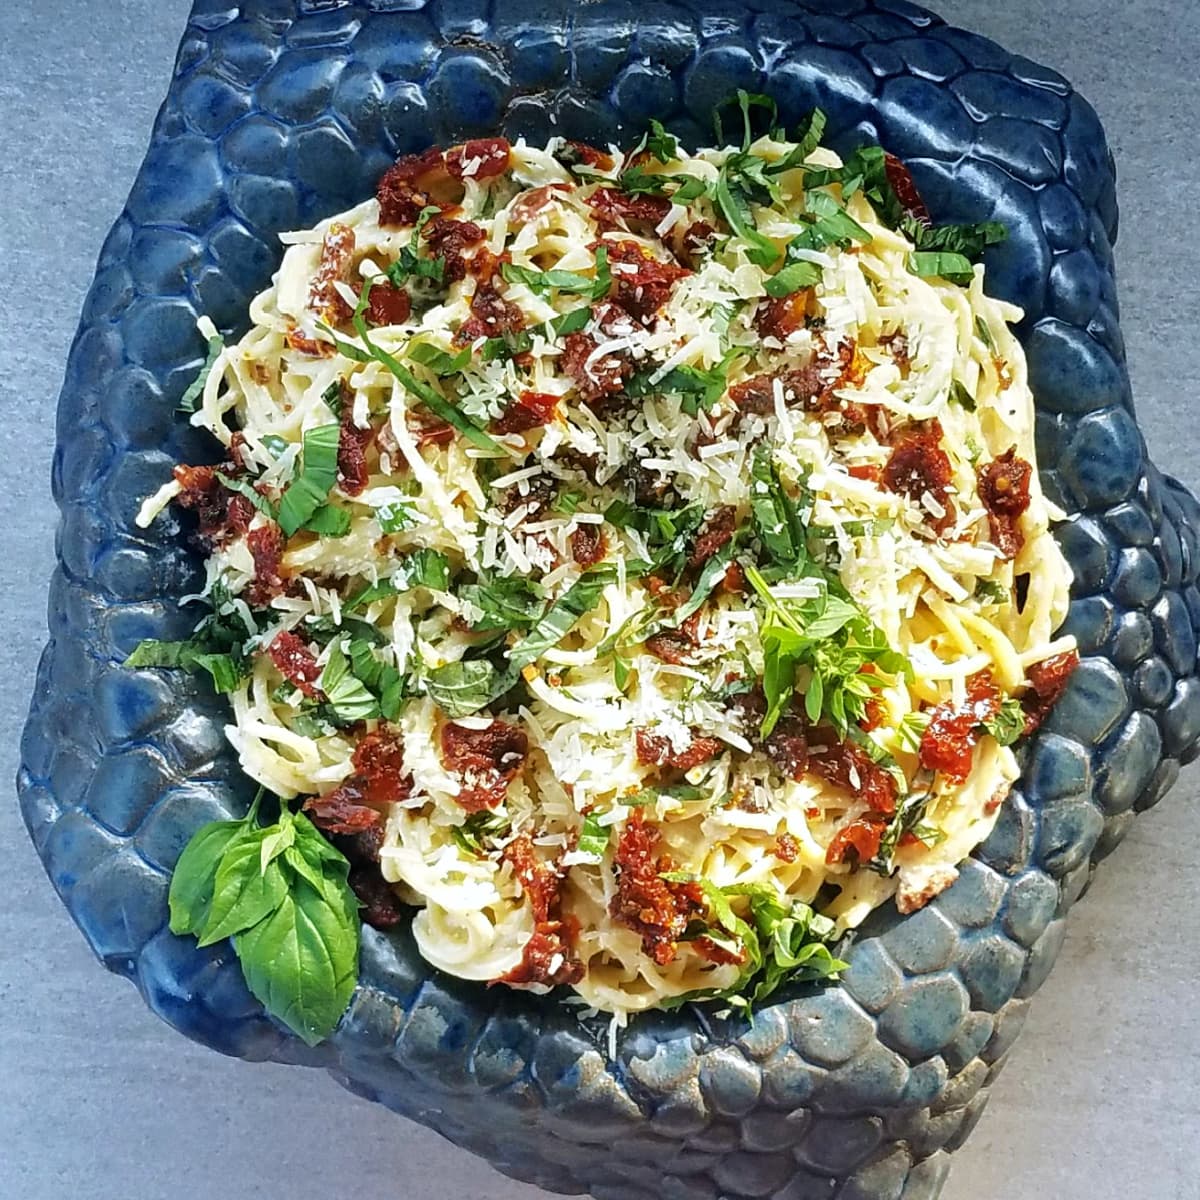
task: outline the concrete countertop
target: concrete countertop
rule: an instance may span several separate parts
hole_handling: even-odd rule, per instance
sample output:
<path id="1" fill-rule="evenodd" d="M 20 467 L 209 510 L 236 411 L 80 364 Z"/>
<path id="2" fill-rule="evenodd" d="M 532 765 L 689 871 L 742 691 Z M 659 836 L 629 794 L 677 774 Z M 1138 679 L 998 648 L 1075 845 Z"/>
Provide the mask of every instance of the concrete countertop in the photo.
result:
<path id="1" fill-rule="evenodd" d="M 505 1179 L 435 1135 L 344 1092 L 323 1074 L 230 1061 L 183 1040 L 145 1010 L 132 989 L 96 964 L 40 870 L 12 800 L 0 808 L 6 897 L 0 908 L 0 1198 L 122 1200 L 270 1198 L 312 1200 L 343 1196 L 532 1200 L 543 1193 Z M 48 493 L 54 408 L 66 355 L 102 239 L 120 210 L 142 156 L 189 7 L 189 0 L 3 0 L 0 9 L 0 311 L 0 435 L 6 477 L 0 495 L 0 707 L 0 779 L 14 778 L 19 734 L 45 633 L 44 611 L 56 516 Z M 1200 1006 L 1193 995 L 1200 972 L 1200 875 L 1195 871 L 1200 777 L 1193 768 L 1158 810 L 1141 819 L 1071 919 L 1066 944 L 978 1129 L 956 1159 L 945 1200 L 1167 1200 L 1200 1198 Z M 1099 108 L 1119 164 L 1123 235 L 1118 253 L 1125 333 L 1142 426 L 1158 466 L 1200 487 L 1200 341 L 1191 330 L 1200 295 L 1200 240 L 1194 232 L 1200 169 L 1193 138 L 1200 125 L 1200 6 L 1193 0 L 1058 0 L 941 0 L 942 15 L 1063 72 Z"/>

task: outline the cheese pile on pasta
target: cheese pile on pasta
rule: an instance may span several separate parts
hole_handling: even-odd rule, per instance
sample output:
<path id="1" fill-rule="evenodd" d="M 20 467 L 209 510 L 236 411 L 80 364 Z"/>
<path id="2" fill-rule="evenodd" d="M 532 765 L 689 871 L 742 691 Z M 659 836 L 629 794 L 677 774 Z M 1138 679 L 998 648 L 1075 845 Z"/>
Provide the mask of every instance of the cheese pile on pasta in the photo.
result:
<path id="1" fill-rule="evenodd" d="M 386 927 L 408 913 L 423 957 L 452 976 L 538 990 L 568 984 L 588 1007 L 618 1015 L 713 995 L 749 1004 L 786 980 L 834 976 L 836 939 L 891 896 L 908 913 L 953 882 L 957 865 L 988 833 L 1018 771 L 1011 743 L 1042 720 L 1075 660 L 1070 640 L 1055 639 L 1070 585 L 1035 469 L 1033 403 L 1009 305 L 988 297 L 978 256 L 1002 231 L 991 225 L 934 229 L 903 167 L 871 146 L 843 161 L 820 145 L 820 113 L 802 131 L 689 154 L 659 126 L 625 155 L 556 139 L 543 149 L 495 138 L 400 159 L 369 202 L 284 239 L 288 247 L 273 285 L 252 302 L 249 333 L 230 348 L 213 336 L 211 370 L 189 397 L 194 416 L 228 451 L 222 467 L 181 467 L 139 516 L 147 524 L 172 500 L 198 514 L 214 621 L 242 632 L 207 664 L 233 704 L 228 734 L 248 775 L 304 811 L 351 858 L 367 921 Z"/>

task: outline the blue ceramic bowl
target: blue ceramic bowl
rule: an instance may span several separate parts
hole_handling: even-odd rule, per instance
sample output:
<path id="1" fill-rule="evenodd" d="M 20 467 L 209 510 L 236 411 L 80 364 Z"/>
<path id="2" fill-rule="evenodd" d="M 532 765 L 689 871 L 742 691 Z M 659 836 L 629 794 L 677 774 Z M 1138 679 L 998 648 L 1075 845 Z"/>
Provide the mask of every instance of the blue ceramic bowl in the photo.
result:
<path id="1" fill-rule="evenodd" d="M 324 1066 L 351 1089 L 432 1126 L 510 1174 L 555 1190 L 618 1200 L 915 1199 L 937 1195 L 952 1151 L 967 1135 L 1062 941 L 1064 917 L 1098 861 L 1169 787 L 1199 739 L 1197 503 L 1147 461 L 1126 375 L 1111 262 L 1117 221 L 1112 164 L 1095 113 L 1061 77 L 898 0 L 733 3 L 729 0 L 509 0 L 197 0 L 144 167 L 102 253 L 60 399 L 54 490 L 62 515 L 47 646 L 25 735 L 19 784 L 25 819 L 54 885 L 103 963 L 134 981 L 153 1010 L 185 1034 L 231 1055 Z M 203 352 L 193 319 L 204 311 L 232 336 L 279 261 L 278 230 L 306 225 L 362 199 L 396 154 L 500 130 L 541 142 L 555 132 L 595 142 L 628 138 L 655 115 L 692 143 L 706 140 L 712 109 L 738 86 L 771 93 L 789 124 L 819 104 L 839 151 L 872 138 L 906 160 L 938 220 L 1002 219 L 1012 236 L 987 256 L 991 290 L 1026 309 L 1020 331 L 1038 404 L 1038 447 L 1046 491 L 1073 517 L 1058 533 L 1076 574 L 1069 625 L 1086 657 L 1063 701 L 1023 752 L 1024 779 L 955 886 L 915 916 L 878 911 L 854 947 L 841 985 L 786 993 L 748 1025 L 696 1008 L 637 1020 L 608 1060 L 603 1023 L 581 1024 L 557 1002 L 448 979 L 422 962 L 407 931 L 364 934 L 361 983 L 335 1037 L 311 1051 L 267 1019 L 248 993 L 229 945 L 202 950 L 166 930 L 168 874 L 197 825 L 244 810 L 248 791 L 222 735 L 223 705 L 201 687 L 119 664 L 140 638 L 181 636 L 194 619 L 177 601 L 197 586 L 199 566 L 168 519 L 145 533 L 132 524 L 139 498 L 162 483 L 173 461 L 205 453 L 173 411 Z"/>

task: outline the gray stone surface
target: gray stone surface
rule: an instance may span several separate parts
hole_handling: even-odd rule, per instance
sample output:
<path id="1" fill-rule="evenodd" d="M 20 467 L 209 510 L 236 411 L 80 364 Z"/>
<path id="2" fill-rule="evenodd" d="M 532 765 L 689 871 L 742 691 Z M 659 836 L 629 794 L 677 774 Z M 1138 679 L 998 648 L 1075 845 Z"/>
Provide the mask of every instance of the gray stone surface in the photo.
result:
<path id="1" fill-rule="evenodd" d="M 43 876 L 11 802 L 0 807 L 0 843 L 10 846 L 0 920 L 0 1196 L 36 1200 L 279 1197 L 302 1200 L 350 1193 L 428 1199 L 533 1200 L 534 1190 L 508 1181 L 426 1131 L 346 1094 L 321 1074 L 227 1061 L 180 1039 L 145 1011 L 131 989 L 94 963 Z M 0 168 L 0 435 L 6 484 L 0 491 L 0 673 L 10 684 L 0 703 L 0 776 L 15 774 L 17 740 L 41 642 L 55 518 L 48 492 L 54 405 L 63 363 L 100 242 L 125 198 L 165 87 L 189 0 L 1 0 L 0 10 Z M 1200 1198 L 1199 1116 L 1200 1009 L 1194 1001 L 1200 947 L 1191 931 L 1200 906 L 1194 849 L 1199 832 L 1196 771 L 1187 771 L 1169 800 L 1139 822 L 1071 920 L 1064 951 L 995 1090 L 988 1113 L 956 1161 L 945 1200 L 1054 1196 L 1058 1200 L 1163 1200 Z M 1200 402 L 1200 345 L 1192 332 L 1200 272 L 1200 239 L 1187 233 L 1200 176 L 1192 139 L 1200 120 L 1200 7 L 1192 0 L 1143 0 L 1116 9 L 1103 1 L 942 0 L 943 15 L 1066 73 L 1099 108 L 1120 165 L 1123 236 L 1119 251 L 1125 331 L 1142 422 L 1158 465 L 1199 487 L 1197 407 Z"/>

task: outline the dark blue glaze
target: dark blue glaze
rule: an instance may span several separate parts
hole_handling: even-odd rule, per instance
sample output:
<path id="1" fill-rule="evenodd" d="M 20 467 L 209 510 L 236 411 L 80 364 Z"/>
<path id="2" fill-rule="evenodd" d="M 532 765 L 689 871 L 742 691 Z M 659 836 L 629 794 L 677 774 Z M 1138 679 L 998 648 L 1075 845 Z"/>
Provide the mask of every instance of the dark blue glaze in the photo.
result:
<path id="1" fill-rule="evenodd" d="M 1065 913 L 1138 813 L 1158 801 L 1200 742 L 1196 502 L 1149 464 L 1135 423 L 1118 322 L 1111 253 L 1117 220 L 1112 164 L 1095 114 L 1061 77 L 898 0 L 645 0 L 507 0 L 197 0 L 148 157 L 101 256 L 61 398 L 53 490 L 62 510 L 59 568 L 50 587 L 50 634 L 22 747 L 21 806 L 56 890 L 106 966 L 132 979 L 155 1012 L 189 1036 L 234 1056 L 326 1066 L 351 1090 L 425 1122 L 520 1179 L 605 1200 L 830 1200 L 926 1200 L 939 1194 L 950 1152 L 966 1137 L 1062 941 Z M 172 459 L 206 452 L 172 410 L 204 354 L 192 318 L 205 310 L 232 336 L 280 258 L 275 235 L 365 198 L 394 154 L 497 129 L 541 140 L 556 132 L 595 141 L 633 136 L 655 114 L 691 143 L 706 140 L 712 109 L 737 86 L 771 92 L 789 123 L 820 103 L 838 150 L 872 137 L 906 158 L 938 219 L 1004 219 L 1013 236 L 989 254 L 990 289 L 1027 310 L 1020 328 L 1039 405 L 1038 442 L 1046 490 L 1073 514 L 1058 536 L 1077 573 L 1070 624 L 1087 658 L 1062 704 L 1022 757 L 1025 772 L 991 836 L 950 891 L 907 920 L 890 908 L 870 918 L 839 987 L 793 988 L 749 1025 L 701 1009 L 638 1019 L 607 1060 L 603 1022 L 578 1023 L 561 1005 L 441 977 L 419 959 L 409 933 L 364 933 L 361 985 L 335 1038 L 311 1052 L 268 1020 L 247 992 L 228 944 L 201 951 L 165 929 L 169 870 L 197 825 L 244 809 L 248 792 L 221 734 L 224 705 L 195 682 L 118 665 L 143 636 L 179 636 L 193 618 L 177 606 L 199 576 L 170 516 L 144 532 L 132 526 L 138 498 L 166 477 Z"/>

